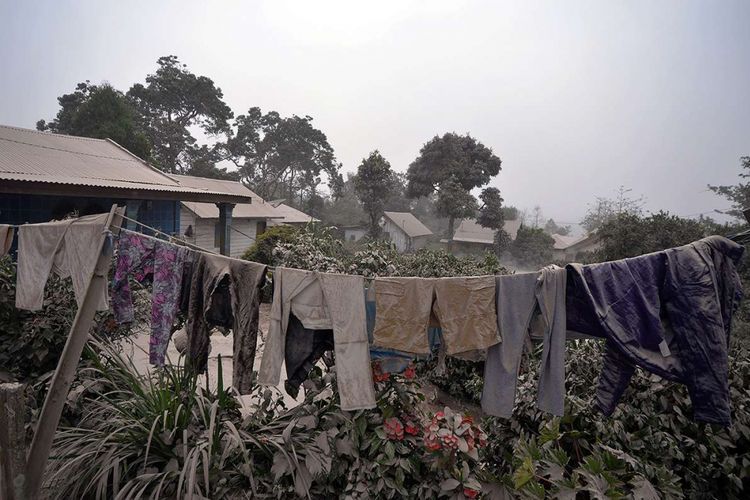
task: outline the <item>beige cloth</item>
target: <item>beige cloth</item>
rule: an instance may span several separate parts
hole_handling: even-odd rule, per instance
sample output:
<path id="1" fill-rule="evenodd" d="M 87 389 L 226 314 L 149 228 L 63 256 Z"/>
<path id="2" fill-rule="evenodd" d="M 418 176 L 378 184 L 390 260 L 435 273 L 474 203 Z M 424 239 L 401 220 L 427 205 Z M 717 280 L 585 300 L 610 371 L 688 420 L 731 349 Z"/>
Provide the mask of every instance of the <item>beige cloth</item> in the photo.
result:
<path id="1" fill-rule="evenodd" d="M 432 313 L 442 329 L 447 354 L 451 355 L 485 349 L 502 341 L 498 332 L 495 300 L 495 276 L 479 276 L 475 277 L 430 278 L 379 278 L 374 280 L 376 303 L 376 318 L 372 341 L 375 346 L 419 354 L 430 354 L 427 332 Z"/>
<path id="2" fill-rule="evenodd" d="M 82 302 L 90 279 L 98 259 L 100 248 L 100 240 L 108 214 L 99 214 L 61 221 L 37 224 L 27 224 L 19 227 L 18 234 L 17 280 L 16 289 L 16 307 L 22 309 L 37 310 L 42 309 L 45 285 L 52 270 L 62 278 L 71 277 L 73 288 L 79 308 Z M 106 286 L 97 303 L 97 310 L 107 310 L 109 305 Z"/>
<path id="3" fill-rule="evenodd" d="M 0 224 L 0 257 L 2 257 L 8 253 L 12 244 L 14 236 L 14 231 L 13 226 Z"/>
<path id="4" fill-rule="evenodd" d="M 364 279 L 360 276 L 305 271 L 279 267 L 274 272 L 274 295 L 271 311 L 270 324 L 258 377 L 259 384 L 277 386 L 280 381 L 281 366 L 285 357 L 286 335 L 290 314 L 294 314 L 306 328 L 316 330 L 333 329 L 337 381 L 342 410 L 355 410 L 376 407 L 376 400 L 371 367 L 366 324 L 364 289 Z"/>

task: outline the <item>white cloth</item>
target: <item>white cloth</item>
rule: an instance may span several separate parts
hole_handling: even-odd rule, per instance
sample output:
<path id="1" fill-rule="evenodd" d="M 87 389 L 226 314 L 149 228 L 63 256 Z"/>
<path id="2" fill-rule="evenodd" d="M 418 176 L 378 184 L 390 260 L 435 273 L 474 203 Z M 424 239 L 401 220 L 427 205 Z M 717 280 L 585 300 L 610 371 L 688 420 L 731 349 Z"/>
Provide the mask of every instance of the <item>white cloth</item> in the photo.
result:
<path id="1" fill-rule="evenodd" d="M 22 225 L 18 230 L 18 245 L 16 299 L 16 308 L 39 311 L 43 305 L 44 289 L 51 271 L 64 278 L 69 276 L 72 280 L 73 289 L 79 308 L 83 300 L 89 281 L 97 262 L 100 249 L 100 240 L 108 214 L 94 215 L 54 222 Z M 97 303 L 97 310 L 108 310 L 108 298 L 106 287 Z"/>

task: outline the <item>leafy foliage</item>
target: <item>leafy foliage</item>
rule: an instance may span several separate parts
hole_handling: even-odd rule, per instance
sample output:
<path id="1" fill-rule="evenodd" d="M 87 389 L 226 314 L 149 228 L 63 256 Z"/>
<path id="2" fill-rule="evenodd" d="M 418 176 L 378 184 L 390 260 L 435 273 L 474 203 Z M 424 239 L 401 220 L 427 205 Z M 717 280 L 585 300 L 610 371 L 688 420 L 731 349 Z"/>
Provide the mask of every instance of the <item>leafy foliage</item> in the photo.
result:
<path id="1" fill-rule="evenodd" d="M 54 120 L 48 123 L 43 120 L 37 121 L 37 129 L 70 135 L 105 139 L 109 138 L 144 160 L 149 160 L 151 153 L 151 145 L 142 127 L 136 110 L 125 96 L 109 84 L 93 85 L 87 81 L 78 84 L 74 92 L 60 96 L 58 100 L 60 107 Z"/>
<path id="2" fill-rule="evenodd" d="M 480 199 L 484 204 L 479 210 L 477 218 L 477 223 L 481 226 L 497 230 L 502 229 L 505 219 L 502 204 L 503 200 L 497 188 L 490 187 L 483 190 L 480 195 Z"/>
<path id="3" fill-rule="evenodd" d="M 741 182 L 732 186 L 709 186 L 710 190 L 724 197 L 732 202 L 733 206 L 732 210 L 726 212 L 744 221 L 743 214 L 743 210 L 747 209 L 750 205 L 750 183 L 746 182 Z M 750 156 L 742 156 L 740 159 L 742 172 L 738 175 L 742 179 L 747 179 L 750 175 Z"/>
<path id="4" fill-rule="evenodd" d="M 588 232 L 592 232 L 598 229 L 607 222 L 620 215 L 641 215 L 644 202 L 642 197 L 633 198 L 628 194 L 633 190 L 620 186 L 615 199 L 603 197 L 597 197 L 595 203 L 590 207 L 581 224 Z"/>
<path id="5" fill-rule="evenodd" d="M 274 248 L 280 244 L 293 241 L 298 231 L 296 227 L 285 225 L 280 225 L 271 227 L 257 237 L 253 245 L 249 247 L 242 257 L 243 259 L 269 265 L 277 265 L 273 252 Z"/>
<path id="6" fill-rule="evenodd" d="M 374 239 L 381 234 L 380 220 L 383 216 L 386 200 L 389 194 L 398 184 L 389 162 L 376 150 L 363 160 L 358 169 L 357 174 L 354 178 L 354 189 L 369 218 L 369 236 Z"/>
<path id="7" fill-rule="evenodd" d="M 518 229 L 515 240 L 510 245 L 510 253 L 520 264 L 533 267 L 547 264 L 551 262 L 552 258 L 552 252 L 554 245 L 554 239 L 541 228 L 529 227 L 522 225 Z"/>

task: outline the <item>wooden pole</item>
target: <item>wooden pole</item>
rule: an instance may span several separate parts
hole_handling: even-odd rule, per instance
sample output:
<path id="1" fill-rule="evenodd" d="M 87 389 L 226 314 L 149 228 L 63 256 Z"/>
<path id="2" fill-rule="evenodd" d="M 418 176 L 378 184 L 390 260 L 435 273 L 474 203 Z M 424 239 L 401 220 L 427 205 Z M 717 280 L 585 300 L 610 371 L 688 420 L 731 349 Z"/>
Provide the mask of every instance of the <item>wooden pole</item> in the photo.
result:
<path id="1" fill-rule="evenodd" d="M 0 499 L 11 500 L 22 498 L 23 477 L 26 458 L 25 431 L 25 402 L 24 395 L 25 385 L 18 383 L 0 384 Z"/>
<path id="2" fill-rule="evenodd" d="M 36 500 L 43 482 L 43 475 L 51 449 L 53 440 L 67 396 L 74 378 L 83 349 L 88 339 L 99 299 L 108 287 L 108 274 L 111 263 L 113 243 L 105 230 L 98 242 L 99 247 L 98 260 L 90 278 L 82 303 L 77 312 L 62 354 L 57 366 L 46 397 L 33 439 L 27 463 L 23 491 L 25 500 Z M 113 205 L 103 228 L 116 235 L 122 223 L 123 208 Z"/>

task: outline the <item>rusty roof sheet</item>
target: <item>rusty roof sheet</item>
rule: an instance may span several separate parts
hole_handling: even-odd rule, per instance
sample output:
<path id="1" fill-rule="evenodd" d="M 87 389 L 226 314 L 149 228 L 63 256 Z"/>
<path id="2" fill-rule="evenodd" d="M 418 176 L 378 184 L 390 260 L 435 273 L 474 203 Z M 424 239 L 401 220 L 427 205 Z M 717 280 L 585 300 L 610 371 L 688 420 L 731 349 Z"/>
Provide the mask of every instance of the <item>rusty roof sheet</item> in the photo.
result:
<path id="1" fill-rule="evenodd" d="M 123 189 L 167 192 L 176 194 L 174 199 L 203 197 L 216 198 L 216 201 L 239 202 L 247 200 L 247 195 L 187 187 L 137 157 L 111 140 L 71 136 L 0 125 L 0 180 Z"/>

